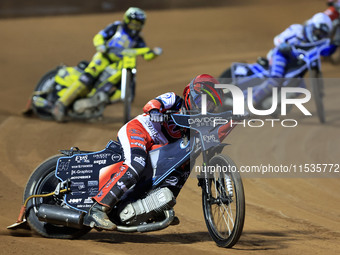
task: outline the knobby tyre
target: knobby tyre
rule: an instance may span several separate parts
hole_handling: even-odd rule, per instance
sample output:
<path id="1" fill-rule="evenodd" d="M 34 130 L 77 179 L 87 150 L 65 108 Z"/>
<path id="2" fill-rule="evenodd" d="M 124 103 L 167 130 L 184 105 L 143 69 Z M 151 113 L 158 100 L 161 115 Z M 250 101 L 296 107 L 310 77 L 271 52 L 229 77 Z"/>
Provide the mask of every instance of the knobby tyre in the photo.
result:
<path id="1" fill-rule="evenodd" d="M 89 232 L 91 229 L 85 226 L 84 229 L 76 229 L 59 225 L 55 225 L 48 223 L 40 221 L 39 220 L 36 214 L 38 210 L 40 204 L 44 203 L 45 204 L 59 205 L 60 206 L 63 201 L 62 195 L 58 196 L 52 196 L 44 198 L 34 198 L 30 200 L 27 205 L 26 216 L 27 221 L 30 227 L 35 231 L 44 237 L 52 238 L 67 239 L 71 239 L 79 237 Z M 25 201 L 29 196 L 37 194 L 46 194 L 54 191 L 56 187 L 59 182 L 55 175 L 55 171 L 58 159 L 62 156 L 61 155 L 57 155 L 48 159 L 39 165 L 30 177 L 26 185 L 23 200 Z"/>
<path id="2" fill-rule="evenodd" d="M 47 72 L 39 81 L 36 86 L 34 90 L 34 92 L 41 92 L 46 91 L 47 87 L 48 87 L 55 83 L 55 77 L 57 74 L 59 70 L 59 67 L 56 68 Z M 53 118 L 51 114 L 52 113 L 47 112 L 42 109 L 37 108 L 33 105 L 32 104 L 32 109 L 35 115 L 36 115 L 40 118 L 46 120 L 52 120 Z"/>
<path id="3" fill-rule="evenodd" d="M 217 245 L 221 247 L 230 248 L 236 244 L 242 233 L 245 216 L 245 199 L 243 185 L 241 177 L 238 172 L 229 171 L 223 171 L 227 169 L 236 169 L 236 165 L 228 156 L 222 155 L 215 155 L 209 162 L 209 166 L 218 166 L 222 167 L 222 171 L 211 173 L 208 182 L 208 192 L 205 191 L 203 186 L 202 197 L 203 211 L 206 224 L 210 235 Z"/>

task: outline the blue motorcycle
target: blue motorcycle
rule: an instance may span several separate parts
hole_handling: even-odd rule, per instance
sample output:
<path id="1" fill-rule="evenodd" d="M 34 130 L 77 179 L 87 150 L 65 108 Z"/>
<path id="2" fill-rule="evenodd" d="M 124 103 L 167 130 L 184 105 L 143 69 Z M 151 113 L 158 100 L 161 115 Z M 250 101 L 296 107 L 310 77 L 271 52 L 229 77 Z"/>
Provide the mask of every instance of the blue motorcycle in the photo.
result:
<path id="1" fill-rule="evenodd" d="M 194 168 L 202 192 L 202 203 L 205 222 L 211 236 L 218 246 L 225 247 L 232 247 L 239 239 L 243 229 L 245 214 L 245 202 L 244 191 L 241 177 L 234 162 L 228 156 L 221 154 L 225 145 L 220 140 L 225 138 L 233 128 L 230 124 L 231 118 L 239 120 L 245 116 L 232 116 L 231 111 L 215 114 L 206 114 L 186 115 L 171 113 L 167 115 L 177 126 L 181 128 L 182 138 L 176 141 L 150 151 L 145 169 L 138 183 L 126 192 L 122 198 L 109 214 L 110 220 L 117 225 L 117 231 L 124 232 L 143 232 L 156 231 L 180 223 L 174 212 L 177 195 Z M 91 224 L 87 219 L 87 213 L 94 202 L 91 198 L 96 195 L 113 175 L 119 175 L 119 169 L 123 162 L 122 148 L 118 142 L 110 141 L 103 150 L 95 152 L 81 151 L 75 147 L 68 150 L 62 150 L 60 155 L 53 156 L 42 163 L 36 168 L 29 179 L 24 192 L 24 203 L 17 222 L 7 228 L 15 230 L 26 225 L 44 237 L 65 239 L 79 237 L 87 233 L 92 229 Z M 200 163 L 196 165 L 196 159 L 200 156 Z"/>
<path id="2" fill-rule="evenodd" d="M 303 78 L 308 71 L 313 95 L 315 102 L 318 116 L 321 123 L 325 123 L 325 116 L 323 100 L 324 94 L 324 88 L 321 69 L 321 58 L 322 52 L 328 48 L 330 43 L 330 39 L 324 39 L 314 43 L 306 43 L 302 45 L 295 46 L 291 46 L 291 55 L 293 60 L 289 62 L 286 68 L 285 75 L 281 82 L 281 86 L 278 88 L 280 94 L 280 88 L 284 87 L 300 87 L 304 88 L 306 86 Z M 238 86 L 243 92 L 246 98 L 248 88 L 252 87 L 254 96 L 257 90 L 263 89 L 261 85 L 268 81 L 270 65 L 268 59 L 269 58 L 259 57 L 256 63 L 249 64 L 247 63 L 233 63 L 231 67 L 225 70 L 220 76 L 221 83 L 226 83 Z M 257 106 L 260 109 L 268 109 L 272 104 L 272 98 L 270 94 Z M 232 96 L 230 92 L 226 92 L 226 99 L 224 103 L 226 110 L 232 109 Z M 280 111 L 280 100 L 279 100 L 277 110 L 273 115 L 278 115 Z M 289 95 L 292 97 L 298 96 L 293 94 Z M 279 93 L 278 98 L 279 99 L 281 98 Z"/>

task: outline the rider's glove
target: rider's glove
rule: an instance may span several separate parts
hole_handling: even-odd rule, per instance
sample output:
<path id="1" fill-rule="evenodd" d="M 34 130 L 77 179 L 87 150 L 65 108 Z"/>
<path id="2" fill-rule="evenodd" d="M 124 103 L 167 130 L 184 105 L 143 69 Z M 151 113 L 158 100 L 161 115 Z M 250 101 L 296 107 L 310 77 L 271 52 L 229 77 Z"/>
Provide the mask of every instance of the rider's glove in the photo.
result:
<path id="1" fill-rule="evenodd" d="M 104 53 L 105 53 L 107 49 L 105 45 L 98 45 L 96 48 L 97 52 Z"/>
<path id="2" fill-rule="evenodd" d="M 162 54 L 163 52 L 162 48 L 158 47 L 156 47 L 152 49 L 153 53 L 158 56 Z"/>
<path id="3" fill-rule="evenodd" d="M 123 48 L 115 47 L 111 47 L 106 49 L 106 53 L 109 58 L 112 62 L 120 61 L 122 58 L 122 53 L 124 50 Z"/>
<path id="4" fill-rule="evenodd" d="M 144 59 L 148 61 L 149 60 L 151 60 L 158 56 L 162 54 L 162 49 L 158 47 L 155 47 L 155 48 L 151 50 L 143 55 Z"/>
<path id="5" fill-rule="evenodd" d="M 153 109 L 149 112 L 150 118 L 150 120 L 153 122 L 160 123 L 164 121 L 164 117 L 163 113 L 162 113 L 157 109 Z"/>
<path id="6" fill-rule="evenodd" d="M 279 52 L 284 55 L 288 56 L 291 52 L 292 49 L 290 44 L 289 44 L 285 42 L 284 42 L 282 43 L 278 46 L 278 48 Z"/>

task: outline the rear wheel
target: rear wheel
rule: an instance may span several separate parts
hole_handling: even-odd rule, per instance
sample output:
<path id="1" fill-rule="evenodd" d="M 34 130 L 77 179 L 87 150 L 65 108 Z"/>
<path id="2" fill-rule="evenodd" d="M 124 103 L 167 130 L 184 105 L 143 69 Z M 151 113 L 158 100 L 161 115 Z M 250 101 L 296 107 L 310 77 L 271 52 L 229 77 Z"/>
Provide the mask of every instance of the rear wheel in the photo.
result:
<path id="1" fill-rule="evenodd" d="M 206 224 L 210 235 L 217 245 L 226 248 L 230 248 L 237 243 L 242 233 L 245 215 L 245 199 L 243 186 L 240 174 L 235 171 L 215 171 L 211 173 L 208 180 L 208 192 L 203 190 L 202 195 L 203 211 Z M 209 166 L 215 166 L 215 169 L 231 169 L 235 170 L 236 167 L 233 161 L 228 157 L 224 155 L 216 155 L 209 161 Z"/>
<path id="2" fill-rule="evenodd" d="M 49 96 L 51 89 L 54 85 L 55 81 L 55 77 L 58 73 L 59 67 L 58 68 L 51 70 L 44 75 L 37 84 L 34 90 L 34 94 L 37 96 L 40 96 L 48 100 L 49 100 L 48 96 Z M 32 109 L 35 115 L 42 119 L 49 120 L 53 119 L 53 118 L 49 110 L 45 108 L 41 107 L 36 107 L 33 103 L 32 105 Z"/>
<path id="3" fill-rule="evenodd" d="M 325 123 L 325 114 L 323 101 L 324 93 L 324 86 L 321 72 L 317 70 L 311 70 L 310 76 L 311 80 L 312 91 L 314 98 L 316 106 L 318 117 L 321 123 Z"/>
<path id="4" fill-rule="evenodd" d="M 49 204 L 61 206 L 64 197 L 60 196 L 51 196 L 43 198 L 33 198 L 27 203 L 26 218 L 28 223 L 31 228 L 42 236 L 50 238 L 69 239 L 76 238 L 81 236 L 89 232 L 92 228 L 76 229 L 67 227 L 48 223 L 40 221 L 39 220 L 36 214 L 38 210 L 40 204 Z M 24 202 L 30 195 L 43 194 L 47 194 L 53 192 L 59 182 L 55 175 L 55 171 L 58 159 L 62 156 L 61 155 L 57 155 L 48 159 L 38 166 L 36 170 L 32 173 L 26 186 L 24 194 Z"/>

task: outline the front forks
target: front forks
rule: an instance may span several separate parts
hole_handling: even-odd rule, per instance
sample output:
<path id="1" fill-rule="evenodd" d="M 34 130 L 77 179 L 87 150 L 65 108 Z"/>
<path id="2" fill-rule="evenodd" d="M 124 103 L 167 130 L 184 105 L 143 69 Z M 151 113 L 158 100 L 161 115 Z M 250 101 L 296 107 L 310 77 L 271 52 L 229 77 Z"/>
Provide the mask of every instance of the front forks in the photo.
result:
<path id="1" fill-rule="evenodd" d="M 209 160 L 208 159 L 210 155 L 206 152 L 202 153 L 203 158 L 203 162 L 202 167 L 203 171 L 197 176 L 198 180 L 198 186 L 200 186 L 205 194 L 210 205 L 215 204 L 219 205 L 224 204 L 228 205 L 233 202 L 233 191 L 232 180 L 228 174 L 224 175 L 225 179 L 221 177 L 217 179 L 214 173 L 209 173 L 209 169 L 208 164 Z M 215 196 L 213 195 L 212 186 L 213 181 L 216 192 Z"/>

